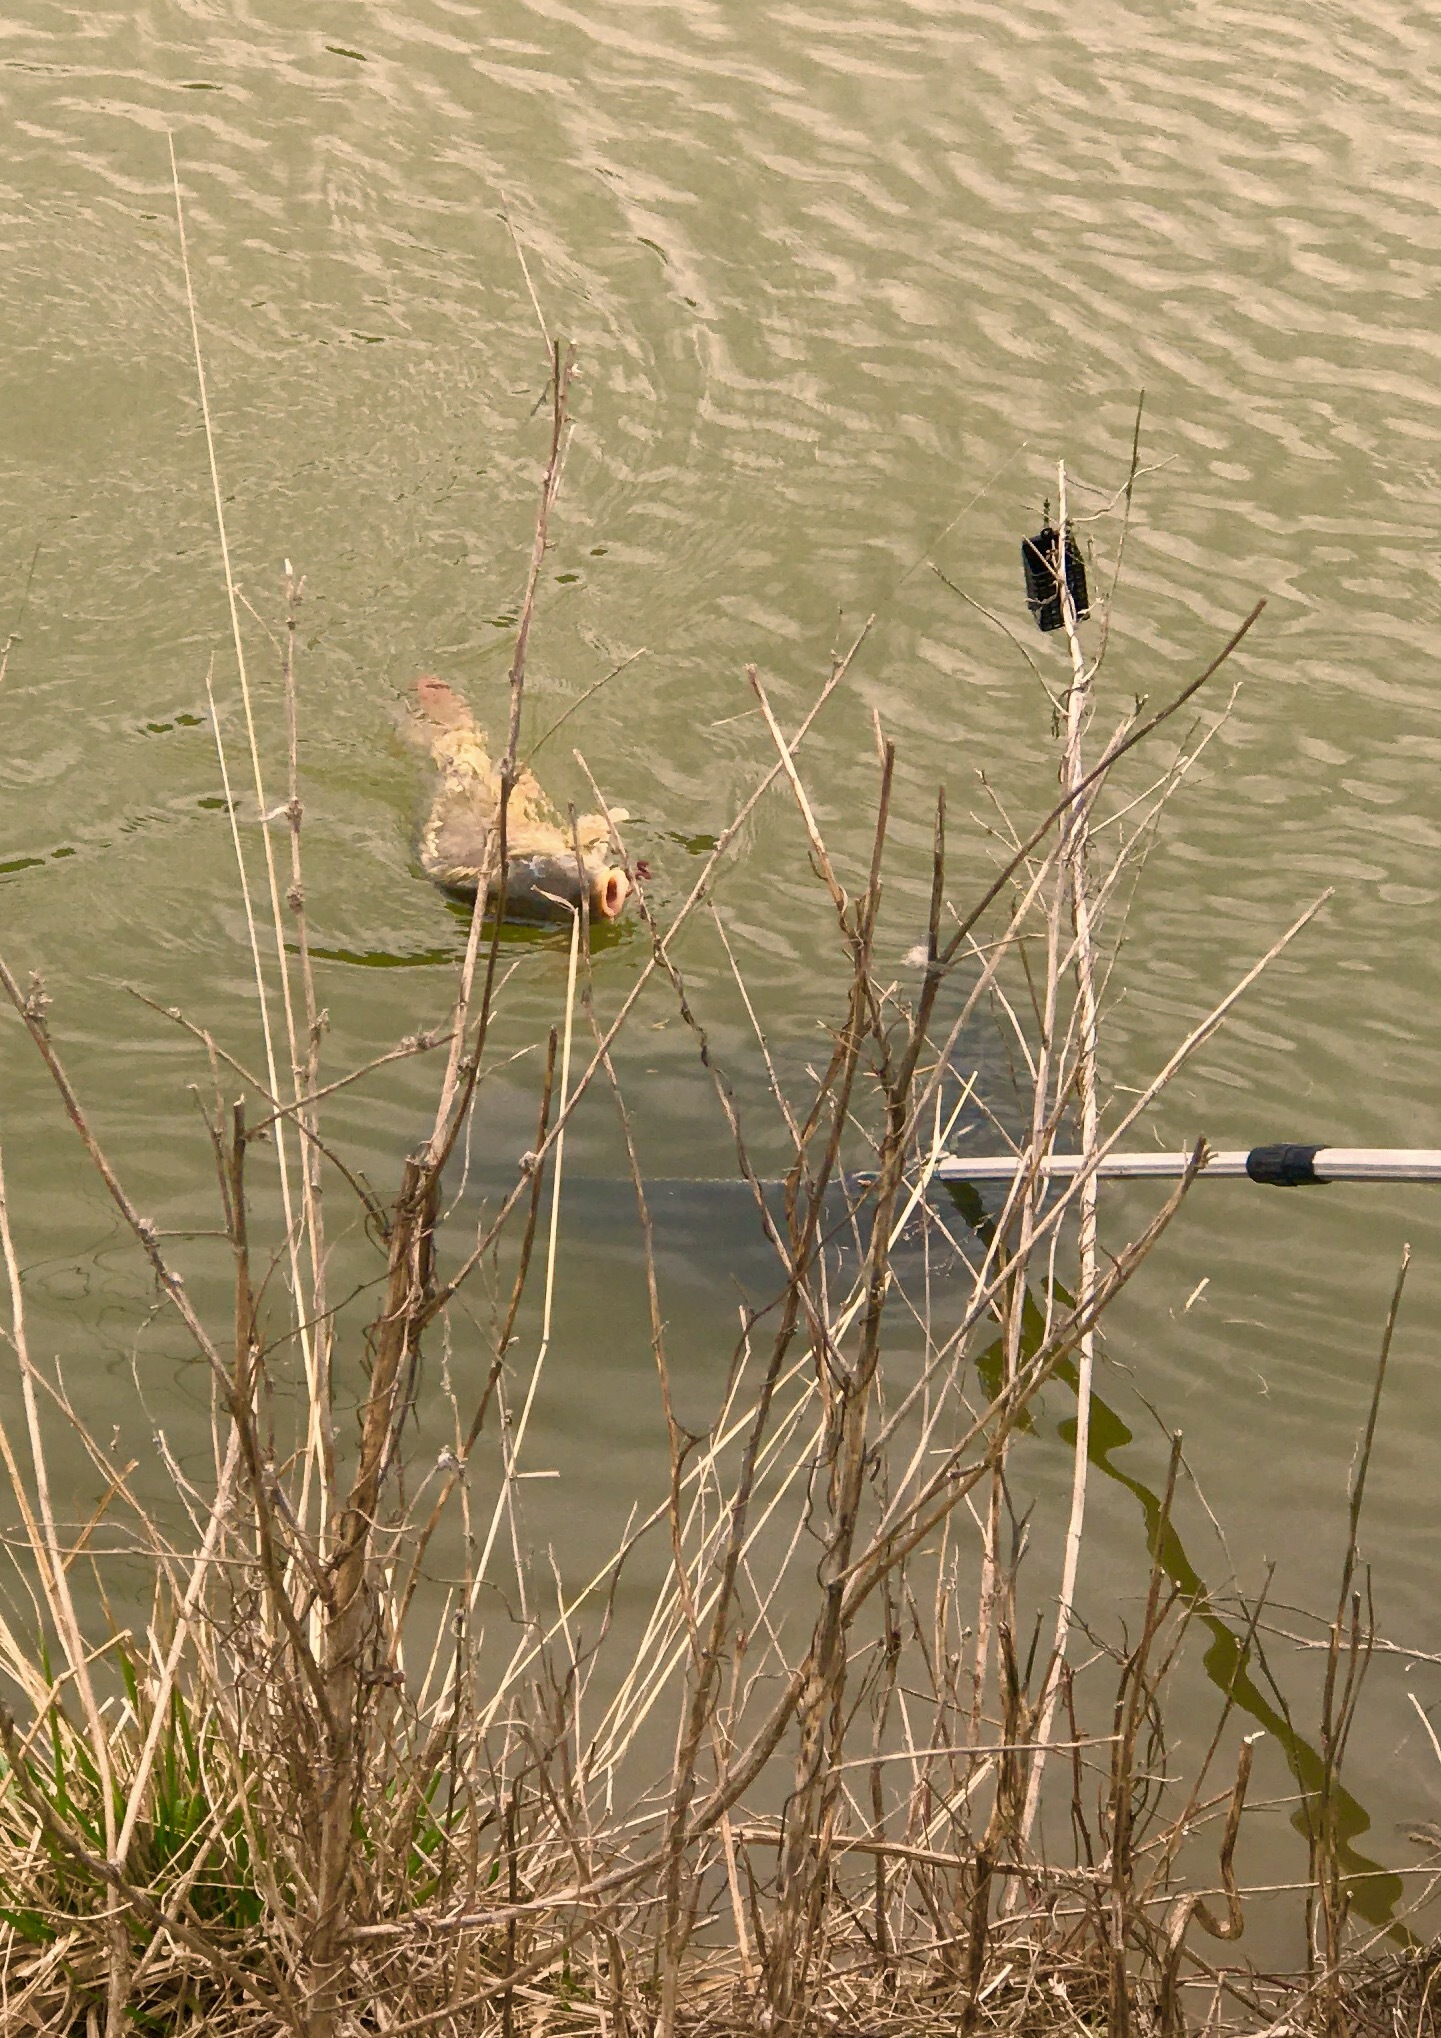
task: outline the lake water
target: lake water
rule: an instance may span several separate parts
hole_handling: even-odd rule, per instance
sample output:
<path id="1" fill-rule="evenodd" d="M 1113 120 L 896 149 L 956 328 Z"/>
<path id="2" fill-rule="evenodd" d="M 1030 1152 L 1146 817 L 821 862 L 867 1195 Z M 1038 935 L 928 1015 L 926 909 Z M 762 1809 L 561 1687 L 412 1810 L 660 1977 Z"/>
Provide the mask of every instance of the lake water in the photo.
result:
<path id="1" fill-rule="evenodd" d="M 1062 683 L 1061 654 L 1026 619 L 1017 556 L 1064 459 L 1091 509 L 1123 483 L 1141 388 L 1144 466 L 1103 680 L 1102 726 L 1191 677 L 1259 596 L 1269 605 L 1233 668 L 1244 689 L 1159 835 L 1110 987 L 1106 1074 L 1133 1087 L 1322 888 L 1335 898 L 1154 1113 L 1160 1143 L 1441 1144 L 1437 618 L 1441 608 L 1441 217 L 1435 204 L 1441 24 L 1423 8 L 1099 1 L 1068 13 L 959 1 L 750 6 L 695 0 L 340 5 L 313 31 L 277 5 L 50 8 L 20 0 L 0 27 L 0 633 L 19 625 L 0 699 L 0 946 L 14 970 L 44 969 L 56 1035 L 139 1202 L 177 1226 L 215 1223 L 188 1085 L 204 1065 L 125 985 L 212 1024 L 242 1058 L 258 1056 L 252 986 L 204 692 L 209 660 L 236 740 L 234 672 L 178 255 L 165 135 L 178 150 L 236 576 L 273 623 L 286 556 L 309 577 L 301 630 L 308 885 L 334 1071 L 441 1017 L 465 925 L 414 869 L 415 764 L 394 741 L 397 699 L 420 671 L 441 671 L 498 724 L 543 450 L 544 343 L 502 210 L 524 248 L 545 320 L 577 346 L 576 427 L 536 622 L 526 726 L 537 734 L 609 668 L 640 651 L 547 752 L 553 790 L 583 800 L 578 743 L 672 909 L 767 756 L 743 676 L 755 660 L 788 719 L 808 703 L 834 644 L 875 610 L 875 630 L 806 749 L 819 819 L 853 880 L 867 856 L 874 708 L 900 751 L 886 957 L 899 977 L 921 924 L 933 787 L 949 786 L 957 900 L 992 867 L 981 772 L 1016 814 L 1036 811 L 1054 782 L 1049 710 L 1015 644 L 926 569 L 931 558 Z M 1416 1248 L 1363 1524 L 1382 1634 L 1410 1652 L 1378 1659 L 1349 1775 L 1377 1861 L 1414 1861 L 1400 1825 L 1441 1814 L 1441 1770 L 1406 1694 L 1441 1708 L 1437 1190 L 1372 1188 L 1289 1195 L 1204 1184 L 1114 1325 L 1101 1389 L 1135 1435 L 1093 1487 L 1081 1601 L 1101 1625 L 1133 1613 L 1144 1530 L 1132 1481 L 1154 1486 L 1173 1426 L 1226 1545 L 1188 1489 L 1181 1524 L 1199 1572 L 1254 1593 L 1271 1559 L 1279 1608 L 1334 1607 L 1349 1466 L 1401 1243 Z M 0 1028 L 0 1126 L 42 1351 L 59 1353 L 96 1426 L 146 1438 L 131 1371 L 155 1419 L 184 1429 L 206 1396 L 147 1317 L 153 1299 L 16 1026 Z M 527 1501 L 533 1536 L 577 1557 L 619 1531 L 653 1455 L 656 1393 L 631 1251 L 613 1237 L 615 1114 L 598 1094 L 573 1128 L 576 1186 L 556 1331 L 528 1448 L 563 1480 Z M 835 947 L 792 814 L 776 796 L 744 832 L 718 898 L 785 1078 L 799 1082 L 839 1010 Z M 732 1150 L 690 1037 L 660 993 L 644 1003 L 619 1059 L 646 1170 L 665 1181 L 726 1176 Z M 731 1335 L 729 1271 L 748 1248 L 745 1210 L 682 1192 L 666 1238 L 684 1393 L 703 1409 Z M 424 1124 L 434 1071 L 411 1062 L 339 1100 L 332 1129 L 383 1187 Z M 770 1165 L 780 1151 L 724 955 L 702 927 L 680 957 Z M 534 1058 L 492 1078 L 474 1179 L 494 1187 L 533 1136 Z M 1069 1469 L 1058 1397 L 1016 1477 L 1039 1501 L 1032 1589 L 1044 1599 Z M 564 945 L 513 947 L 505 1051 L 539 1039 L 564 998 Z M 597 948 L 596 1003 L 613 1010 L 645 958 L 637 936 Z M 1155 1199 L 1137 1188 L 1107 1195 L 1102 1228 L 1119 1244 Z M 273 661 L 250 628 L 274 771 L 282 753 Z M 1297 1716 L 1312 1718 L 1320 1667 L 1286 1658 Z"/>

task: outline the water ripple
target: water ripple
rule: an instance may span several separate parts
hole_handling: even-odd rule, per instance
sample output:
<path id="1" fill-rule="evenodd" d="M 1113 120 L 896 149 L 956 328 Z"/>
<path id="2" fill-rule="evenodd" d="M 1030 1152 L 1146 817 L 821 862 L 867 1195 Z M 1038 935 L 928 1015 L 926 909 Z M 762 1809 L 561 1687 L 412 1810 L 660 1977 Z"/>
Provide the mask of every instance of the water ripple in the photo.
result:
<path id="1" fill-rule="evenodd" d="M 170 204 L 166 133 L 176 135 L 235 556 L 247 595 L 273 621 L 283 557 L 310 573 L 301 647 L 316 940 L 334 957 L 413 959 L 415 969 L 342 968 L 355 1041 L 411 1031 L 457 928 L 410 866 L 411 768 L 390 741 L 397 696 L 421 669 L 442 668 L 498 714 L 538 485 L 547 361 L 507 214 L 548 320 L 579 347 L 578 421 L 532 651 L 536 728 L 622 657 L 648 650 L 571 728 L 671 898 L 694 876 L 687 843 L 719 830 L 766 760 L 743 671 L 755 659 L 789 720 L 867 612 L 875 632 L 806 754 L 848 883 L 866 867 L 875 708 L 900 746 L 889 930 L 897 971 L 922 919 L 934 784 L 993 824 L 975 773 L 1021 814 L 1054 784 L 1048 709 L 1016 646 L 919 566 L 933 550 L 949 577 L 1059 672 L 1022 610 L 1015 555 L 1064 455 L 1088 506 L 1119 486 L 1144 385 L 1147 459 L 1110 646 L 1106 716 L 1188 679 L 1260 593 L 1270 608 L 1233 669 L 1246 682 L 1234 713 L 1161 830 L 1115 978 L 1109 1072 L 1133 1085 L 1323 885 L 1337 887 L 1322 923 L 1178 1083 L 1159 1134 L 1237 1142 L 1296 1130 L 1357 1142 L 1440 1137 L 1434 1068 L 1441 841 L 1434 798 L 1441 449 L 1436 22 L 1352 0 L 1284 12 L 1222 1 L 1098 0 L 1082 16 L 988 0 L 789 0 L 760 11 L 700 0 L 429 0 L 351 10 L 344 31 L 306 28 L 271 0 L 136 14 L 115 0 L 64 16 L 25 0 L 0 23 L 0 248 L 8 281 L 0 323 L 0 623 L 18 611 L 35 545 L 42 547 L 0 703 L 0 900 L 7 953 L 48 967 L 82 1036 L 105 1035 L 115 981 L 139 975 L 167 1002 L 222 998 L 250 1025 L 238 906 L 203 701 L 207 662 L 234 692 Z M 1366 1308 L 1402 1218 L 1372 1201 L 1269 1205 L 1253 1225 L 1216 1191 L 1135 1320 L 1149 1394 L 1195 1405 L 1187 1437 L 1221 1511 L 1255 1508 L 1258 1410 L 1298 1457 L 1290 1505 L 1349 1456 Z M 755 815 L 718 899 L 786 1070 L 798 1080 L 839 970 L 796 822 L 778 798 Z M 657 1015 L 636 1050 L 647 1152 L 661 1173 L 726 1158 L 684 1031 Z M 142 1148 L 175 1100 L 171 1063 L 139 1054 L 114 1125 Z M 508 993 L 517 1044 L 553 1017 L 564 958 L 537 947 Z M 745 1042 L 724 959 L 698 935 L 688 967 L 733 1059 Z M 423 1077 L 406 1071 L 355 1136 L 408 1141 Z M 1426 1628 L 1434 1595 L 1397 1529 L 1392 1576 L 1398 1614 Z M 988 877 L 996 849 L 977 828 L 954 843 L 957 894 Z M 1400 1369 L 1413 1434 L 1441 1421 L 1441 1385 Z M 1401 1520 L 1411 1447 L 1377 1470 L 1382 1519 Z M 519 1151 L 531 1135 L 523 1068 L 495 1104 Z M 602 1001 L 637 967 L 624 941 L 596 960 Z M 268 730 L 279 710 L 260 629 L 251 647 Z M 1290 1597 L 1316 1598 L 1310 1548 L 1291 1552 Z M 562 796 L 584 793 L 561 743 L 547 765 Z M 1215 1310 L 1175 1315 L 1202 1270 Z M 1423 1311 L 1441 1299 L 1441 1275 L 1418 1267 Z M 79 1190 L 42 1202 L 58 1234 Z"/>

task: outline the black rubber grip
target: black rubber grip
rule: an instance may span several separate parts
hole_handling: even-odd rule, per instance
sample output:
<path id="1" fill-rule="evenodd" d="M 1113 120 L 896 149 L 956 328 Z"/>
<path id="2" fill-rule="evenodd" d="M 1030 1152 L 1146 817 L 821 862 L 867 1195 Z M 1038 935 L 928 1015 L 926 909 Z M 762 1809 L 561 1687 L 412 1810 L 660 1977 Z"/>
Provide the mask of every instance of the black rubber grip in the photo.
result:
<path id="1" fill-rule="evenodd" d="M 1247 1154 L 1246 1173 L 1255 1182 L 1282 1187 L 1311 1185 L 1324 1185 L 1315 1173 L 1313 1164 L 1316 1154 L 1324 1149 L 1319 1146 L 1280 1144 L 1254 1148 Z"/>

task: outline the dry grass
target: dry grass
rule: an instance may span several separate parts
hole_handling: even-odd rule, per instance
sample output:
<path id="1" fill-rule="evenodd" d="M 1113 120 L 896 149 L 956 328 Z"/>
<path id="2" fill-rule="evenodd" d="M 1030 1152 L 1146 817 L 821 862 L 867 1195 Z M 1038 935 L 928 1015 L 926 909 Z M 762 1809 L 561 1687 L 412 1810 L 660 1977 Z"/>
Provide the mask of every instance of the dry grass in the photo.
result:
<path id="1" fill-rule="evenodd" d="M 292 581 L 283 638 L 291 866 L 283 881 L 265 828 L 266 879 L 250 927 L 266 1028 L 266 1077 L 247 1072 L 189 1020 L 216 1079 L 208 1126 L 234 1293 L 223 1320 L 203 1321 L 163 1240 L 126 1194 L 69 1079 L 41 989 L 0 966 L 3 990 L 215 1393 L 214 1479 L 180 1488 L 195 1533 L 178 1539 L 144 1506 L 29 1349 L 14 1214 L 0 1195 L 0 1219 L 23 1425 L 0 1442 L 25 1541 L 0 1639 L 0 1983 L 5 2031 L 269 2034 L 710 2031 L 1180 2031 L 1189 2024 L 1261 2029 L 1429 2028 L 1432 1967 L 1418 1955 L 1381 1981 L 1353 1944 L 1335 1806 L 1370 1633 L 1354 1587 L 1365 1453 L 1355 1483 L 1346 1572 L 1328 1646 L 1320 1779 L 1308 1796 L 1312 1970 L 1282 1989 L 1217 1960 L 1246 1917 L 1232 1862 L 1252 1765 L 1232 1699 L 1258 1648 L 1259 1607 L 1232 1618 L 1236 1670 L 1197 1774 L 1162 1785 L 1165 1687 L 1198 1607 L 1167 1568 L 1179 1444 L 1151 1528 L 1151 1568 L 1139 1628 L 1072 1670 L 1095 1329 L 1183 1207 L 1194 1169 L 1131 1240 L 1097 1250 L 1094 1171 L 1047 1191 L 1039 1163 L 1077 1133 L 1092 1162 L 1118 1143 L 1311 911 L 1199 1022 L 1137 1096 L 1098 1094 L 1104 919 L 1215 719 L 1170 742 L 1150 782 L 1113 794 L 1112 775 L 1210 682 L 1255 616 L 1171 704 L 1130 713 L 1086 764 L 1095 677 L 1068 612 L 1073 684 L 1059 711 L 1062 791 L 1046 817 L 1010 834 L 980 898 L 952 900 L 944 794 L 937 799 L 920 983 L 907 998 L 876 967 L 896 755 L 878 726 L 872 851 L 859 875 L 844 876 L 818 826 L 799 762 L 805 736 L 867 637 L 836 661 L 792 736 L 749 674 L 773 754 L 679 910 L 662 927 L 628 862 L 651 951 L 620 1007 L 603 1017 L 583 911 L 574 922 L 565 1019 L 548 1040 L 532 1151 L 477 1238 L 443 1224 L 442 1179 L 475 1114 L 500 983 L 500 929 L 477 908 L 446 1022 L 376 1057 L 444 1050 L 432 1125 L 383 1208 L 328 1144 L 302 880 Z M 645 1184 L 634 1168 L 670 1473 L 623 1547 L 543 1612 L 513 1529 L 514 1482 L 552 1318 L 565 1128 L 587 1092 L 611 1090 L 629 1134 L 614 1047 L 645 984 L 667 982 L 711 1080 L 775 1261 L 774 1298 L 743 1317 L 718 1419 L 698 1438 L 677 1420 Z M 755 1031 L 791 1159 L 778 1195 L 765 1193 L 734 1092 L 717 1066 L 675 952 L 751 811 L 775 790 L 789 799 L 835 923 L 830 1056 L 807 1095 L 786 1094 Z M 1011 1029 L 1033 1096 L 1013 1189 L 979 1225 L 930 1192 L 930 1177 L 966 1097 L 953 1058 L 973 1014 L 992 1006 Z M 1081 1411 L 1058 1623 L 1044 1648 L 1020 1637 L 1009 1453 L 1044 1386 L 1064 1373 Z M 128 1628 L 106 1617 L 99 1546 L 60 1535 L 47 1474 L 46 1423 L 71 1423 L 110 1482 L 108 1512 L 149 1555 L 154 1604 Z M 440 1344 L 480 1386 L 434 1476 L 406 1462 L 422 1349 Z M 516 654 L 501 804 L 515 782 L 528 635 L 568 433 L 568 360 L 554 352 L 550 441 Z M 362 1318 L 327 1292 L 335 1199 L 356 1199 L 374 1242 L 379 1299 Z M 662 1538 L 670 1562 L 646 1619 L 616 1648 L 603 1614 L 640 1537 Z M 473 1616 L 509 1549 L 519 1640 L 499 1662 Z M 537 1286 L 542 1336 L 527 1398 L 516 1408 L 513 1338 Z M 481 1268 L 506 1274 L 488 1325 L 456 1309 Z M 256 801 L 268 812 L 235 599 L 231 602 Z M 917 1237 L 943 1306 L 896 1273 L 901 1235 Z M 438 1616 L 427 1567 L 442 1546 L 465 1562 Z M 501 1472 L 492 1488 L 474 1470 L 495 1436 Z M 1212 1889 L 1190 1886 L 1202 1836 Z"/>

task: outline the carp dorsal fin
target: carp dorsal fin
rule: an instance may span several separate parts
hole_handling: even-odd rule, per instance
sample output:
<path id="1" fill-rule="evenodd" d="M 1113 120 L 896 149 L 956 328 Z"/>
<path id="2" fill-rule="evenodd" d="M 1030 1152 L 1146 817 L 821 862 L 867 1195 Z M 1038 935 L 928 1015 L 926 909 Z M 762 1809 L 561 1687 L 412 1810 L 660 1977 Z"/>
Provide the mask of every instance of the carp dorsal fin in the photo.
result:
<path id="1" fill-rule="evenodd" d="M 486 856 L 488 838 L 494 822 L 499 790 L 484 738 L 465 699 L 435 675 L 425 675 L 415 682 L 408 725 L 412 740 L 428 753 L 437 773 L 428 814 L 420 832 L 419 849 L 422 866 L 438 883 L 473 890 Z"/>

